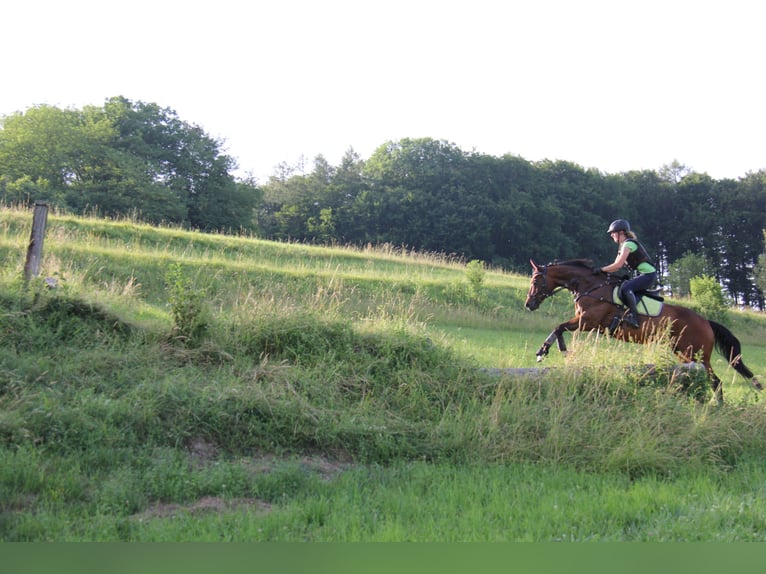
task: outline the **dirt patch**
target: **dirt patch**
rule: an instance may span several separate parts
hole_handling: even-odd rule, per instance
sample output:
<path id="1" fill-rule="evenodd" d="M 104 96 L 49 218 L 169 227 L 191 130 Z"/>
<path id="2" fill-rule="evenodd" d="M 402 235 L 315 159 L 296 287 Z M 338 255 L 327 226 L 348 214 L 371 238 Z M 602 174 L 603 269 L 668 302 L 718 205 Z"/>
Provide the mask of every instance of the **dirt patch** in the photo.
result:
<path id="1" fill-rule="evenodd" d="M 257 499 L 247 498 L 226 499 L 219 497 L 208 496 L 188 504 L 180 504 L 162 503 L 151 506 L 142 512 L 133 516 L 135 520 L 141 521 L 156 518 L 167 518 L 183 514 L 189 514 L 197 516 L 209 513 L 215 513 L 244 510 L 261 514 L 270 512 L 271 504 Z"/>
<path id="2" fill-rule="evenodd" d="M 248 458 L 246 464 L 250 471 L 256 473 L 269 473 L 287 464 L 298 464 L 302 469 L 308 473 L 316 473 L 324 480 L 332 480 L 339 474 L 353 467 L 353 463 L 348 461 L 333 459 L 320 455 L 306 455 L 299 457 L 287 458 L 272 454 L 262 453 Z"/>
<path id="3" fill-rule="evenodd" d="M 317 456 L 306 456 L 301 459 L 301 465 L 311 471 L 316 472 L 325 480 L 331 480 L 341 473 L 353 467 L 352 463 L 336 460 L 332 460 L 325 457 Z"/>
<path id="4" fill-rule="evenodd" d="M 256 453 L 248 457 L 242 458 L 241 462 L 247 466 L 251 472 L 260 473 L 268 473 L 288 462 L 296 462 L 308 472 L 317 473 L 325 480 L 331 480 L 344 471 L 350 469 L 354 463 L 341 457 L 333 458 L 316 454 L 308 454 L 298 458 L 285 458 L 269 453 Z M 220 454 L 220 450 L 217 445 L 203 437 L 195 437 L 187 442 L 186 449 L 196 467 L 201 467 L 216 461 Z"/>
<path id="5" fill-rule="evenodd" d="M 201 437 L 196 437 L 189 442 L 187 449 L 196 465 L 203 465 L 218 458 L 219 451 L 218 447 L 213 443 Z"/>
<path id="6" fill-rule="evenodd" d="M 337 459 L 317 454 L 308 454 L 298 457 L 284 457 L 269 453 L 259 452 L 238 459 L 237 463 L 243 466 L 249 472 L 255 474 L 267 474 L 278 471 L 288 465 L 298 465 L 302 471 L 319 476 L 322 480 L 331 481 L 343 472 L 353 467 L 354 463 L 341 457 Z M 255 498 L 239 498 L 229 499 L 213 496 L 207 496 L 186 504 L 168 503 L 156 503 L 131 517 L 135 520 L 141 521 L 156 518 L 166 518 L 184 514 L 196 516 L 212 513 L 239 511 L 251 512 L 262 514 L 270 512 L 272 508 L 271 503 Z M 218 445 L 204 437 L 198 436 L 189 440 L 185 445 L 191 464 L 198 469 L 214 464 L 222 454 Z"/>

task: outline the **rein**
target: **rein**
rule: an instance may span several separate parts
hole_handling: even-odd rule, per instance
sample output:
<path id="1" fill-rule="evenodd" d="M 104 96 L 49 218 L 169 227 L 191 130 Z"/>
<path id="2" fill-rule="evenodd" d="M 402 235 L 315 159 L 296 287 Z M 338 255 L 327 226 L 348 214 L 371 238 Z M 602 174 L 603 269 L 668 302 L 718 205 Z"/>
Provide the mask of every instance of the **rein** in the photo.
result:
<path id="1" fill-rule="evenodd" d="M 588 290 L 578 294 L 575 290 L 573 293 L 574 301 L 577 302 L 583 297 L 589 296 L 600 301 L 612 301 L 602 296 L 600 297 L 590 294 L 605 286 L 610 286 L 620 282 L 618 281 L 613 281 L 611 277 L 607 276 L 607 279 L 593 286 Z"/>
<path id="2" fill-rule="evenodd" d="M 537 275 L 542 277 L 542 284 L 539 291 L 536 295 L 539 304 L 540 303 L 563 289 L 571 291 L 576 304 L 582 297 L 591 297 L 600 301 L 608 301 L 603 297 L 598 297 L 591 294 L 603 287 L 613 285 L 619 283 L 619 280 L 614 280 L 611 276 L 607 274 L 606 279 L 592 286 L 583 292 L 579 292 L 577 289 L 578 278 L 575 277 L 571 278 L 561 285 L 557 285 L 550 289 L 548 288 L 547 275 L 548 265 L 544 265 L 541 269 L 536 270 L 533 276 Z"/>

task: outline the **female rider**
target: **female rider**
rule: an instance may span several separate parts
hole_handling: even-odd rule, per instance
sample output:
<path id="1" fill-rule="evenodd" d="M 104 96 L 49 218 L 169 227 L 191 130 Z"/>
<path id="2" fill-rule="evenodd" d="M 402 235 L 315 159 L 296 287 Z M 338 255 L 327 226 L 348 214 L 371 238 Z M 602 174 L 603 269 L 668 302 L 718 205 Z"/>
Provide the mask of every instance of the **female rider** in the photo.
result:
<path id="1" fill-rule="evenodd" d="M 629 222 L 623 219 L 619 219 L 612 222 L 608 229 L 613 241 L 619 245 L 618 253 L 614 262 L 599 269 L 606 273 L 613 273 L 619 271 L 625 264 L 633 271 L 634 277 L 623 282 L 620 288 L 621 299 L 629 307 L 629 313 L 623 320 L 634 329 L 639 327 L 638 315 L 636 309 L 636 302 L 635 291 L 650 289 L 657 281 L 657 269 L 645 249 L 638 241 L 635 233 L 631 231 Z"/>

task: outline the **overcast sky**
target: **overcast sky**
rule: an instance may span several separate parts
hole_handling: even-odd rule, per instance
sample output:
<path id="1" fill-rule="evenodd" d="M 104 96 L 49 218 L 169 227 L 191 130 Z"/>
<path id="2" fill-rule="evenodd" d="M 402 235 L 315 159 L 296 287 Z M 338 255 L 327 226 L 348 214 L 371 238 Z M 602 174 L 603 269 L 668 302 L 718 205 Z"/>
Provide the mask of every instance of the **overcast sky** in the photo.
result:
<path id="1" fill-rule="evenodd" d="M 301 0 L 195 2 L 168 0 L 113 2 L 107 0 L 15 1 L 2 6 L 0 116 L 41 104 L 80 108 L 118 95 L 174 109 L 183 121 L 201 126 L 208 135 L 225 141 L 225 151 L 238 160 L 240 176 L 251 173 L 264 182 L 279 163 L 295 164 L 321 154 L 335 166 L 350 147 L 366 159 L 380 145 L 390 140 L 424 137 L 447 140 L 463 149 L 498 156 L 508 153 L 530 160 L 560 159 L 612 173 L 636 169 L 658 169 L 674 160 L 717 179 L 737 178 L 766 167 L 766 12 L 761 1 L 611 0 L 472 0 L 468 2 L 431 1 Z"/>

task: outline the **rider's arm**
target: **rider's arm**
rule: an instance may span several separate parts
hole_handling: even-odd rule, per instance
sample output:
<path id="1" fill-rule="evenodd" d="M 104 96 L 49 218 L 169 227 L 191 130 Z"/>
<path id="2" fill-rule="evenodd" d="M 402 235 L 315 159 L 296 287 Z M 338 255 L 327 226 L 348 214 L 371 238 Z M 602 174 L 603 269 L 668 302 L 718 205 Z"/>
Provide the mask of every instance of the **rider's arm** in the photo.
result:
<path id="1" fill-rule="evenodd" d="M 602 271 L 606 273 L 613 273 L 619 271 L 624 266 L 631 251 L 626 242 L 622 244 L 622 246 L 614 262 L 601 268 Z"/>

